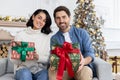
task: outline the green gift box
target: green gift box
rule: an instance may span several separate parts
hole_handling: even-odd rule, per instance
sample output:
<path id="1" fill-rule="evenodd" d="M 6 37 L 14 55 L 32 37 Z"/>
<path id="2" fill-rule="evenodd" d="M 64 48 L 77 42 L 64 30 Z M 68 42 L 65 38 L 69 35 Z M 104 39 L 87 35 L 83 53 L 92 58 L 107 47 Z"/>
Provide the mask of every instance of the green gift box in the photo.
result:
<path id="1" fill-rule="evenodd" d="M 35 45 L 34 42 L 30 42 L 16 41 L 12 41 L 11 44 L 12 50 L 11 55 L 11 59 L 20 59 L 22 61 L 26 61 L 26 59 L 29 60 L 33 60 L 34 58 L 35 49 Z"/>
<path id="2" fill-rule="evenodd" d="M 74 53 L 76 52 L 70 53 L 68 53 L 69 58 L 72 64 L 72 68 L 75 73 L 77 70 L 78 70 L 80 62 L 80 50 L 79 53 Z M 58 68 L 60 57 L 55 54 L 51 54 L 50 57 L 50 65 L 52 70 L 57 70 Z M 73 49 L 78 49 L 79 51 L 79 44 L 75 43 L 73 44 L 72 45 Z M 52 51 L 53 50 L 57 47 L 61 47 L 61 45 L 56 45 L 52 47 Z"/>

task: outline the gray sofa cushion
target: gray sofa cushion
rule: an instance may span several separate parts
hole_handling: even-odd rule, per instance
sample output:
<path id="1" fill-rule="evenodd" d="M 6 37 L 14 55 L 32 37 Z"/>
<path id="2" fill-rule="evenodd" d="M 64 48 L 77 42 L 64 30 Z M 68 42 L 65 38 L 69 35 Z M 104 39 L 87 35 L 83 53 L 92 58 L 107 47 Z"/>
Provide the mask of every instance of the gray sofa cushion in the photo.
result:
<path id="1" fill-rule="evenodd" d="M 14 72 L 14 66 L 12 62 L 8 59 L 7 62 L 7 71 L 5 72 L 10 73 Z"/>
<path id="2" fill-rule="evenodd" d="M 6 73 L 6 70 L 7 58 L 0 58 L 0 76 Z"/>
<path id="3" fill-rule="evenodd" d="M 98 78 L 94 77 L 93 80 L 98 80 Z"/>
<path id="4" fill-rule="evenodd" d="M 0 80 L 16 80 L 14 78 L 14 74 L 13 73 L 10 73 L 6 74 L 0 77 Z"/>
<path id="5" fill-rule="evenodd" d="M 99 80 L 113 80 L 112 72 L 112 68 L 111 64 L 99 58 L 95 58 L 94 63 L 96 69 L 97 75 Z"/>

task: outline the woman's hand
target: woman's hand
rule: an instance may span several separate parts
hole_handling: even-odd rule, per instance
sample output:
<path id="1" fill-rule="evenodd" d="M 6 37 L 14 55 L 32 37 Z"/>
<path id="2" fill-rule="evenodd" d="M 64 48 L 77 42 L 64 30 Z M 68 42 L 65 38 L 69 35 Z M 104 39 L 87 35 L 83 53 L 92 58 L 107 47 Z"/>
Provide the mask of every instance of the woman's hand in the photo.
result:
<path id="1" fill-rule="evenodd" d="M 35 52 L 33 56 L 34 56 L 34 59 L 38 60 L 39 59 L 39 55 Z"/>
<path id="2" fill-rule="evenodd" d="M 85 60 L 82 54 L 80 54 L 80 65 L 77 72 L 78 72 L 84 67 L 85 61 Z"/>

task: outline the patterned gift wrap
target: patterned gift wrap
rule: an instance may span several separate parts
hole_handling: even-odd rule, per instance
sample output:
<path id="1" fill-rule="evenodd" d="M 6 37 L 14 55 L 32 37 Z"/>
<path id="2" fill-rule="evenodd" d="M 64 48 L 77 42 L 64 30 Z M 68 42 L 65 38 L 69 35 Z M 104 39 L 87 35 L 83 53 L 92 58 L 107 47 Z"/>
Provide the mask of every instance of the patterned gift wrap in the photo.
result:
<path id="1" fill-rule="evenodd" d="M 80 61 L 80 51 L 78 54 L 74 53 L 72 53 L 68 54 L 69 57 L 72 64 L 72 68 L 75 73 L 77 70 L 78 70 Z M 60 58 L 55 54 L 51 54 L 50 57 L 50 65 L 52 70 L 57 70 L 58 68 Z M 79 49 L 79 45 L 77 44 L 72 44 L 73 48 L 78 49 Z M 52 49 L 54 50 L 56 46 L 53 46 Z"/>
<path id="2" fill-rule="evenodd" d="M 69 54 L 70 59 L 72 63 L 72 67 L 74 72 L 76 72 L 78 70 L 80 61 L 80 54 L 76 54 L 72 53 L 74 54 Z M 59 57 L 54 54 L 51 54 L 50 59 L 50 63 L 52 71 L 53 70 L 57 70 L 58 68 L 59 61 Z"/>
<path id="3" fill-rule="evenodd" d="M 20 41 L 22 42 L 18 41 L 12 41 L 11 45 L 12 47 L 11 59 L 17 59 L 22 61 L 29 60 L 33 60 L 34 58 L 34 56 L 33 56 L 35 52 L 35 44 L 32 42 L 24 42 Z"/>

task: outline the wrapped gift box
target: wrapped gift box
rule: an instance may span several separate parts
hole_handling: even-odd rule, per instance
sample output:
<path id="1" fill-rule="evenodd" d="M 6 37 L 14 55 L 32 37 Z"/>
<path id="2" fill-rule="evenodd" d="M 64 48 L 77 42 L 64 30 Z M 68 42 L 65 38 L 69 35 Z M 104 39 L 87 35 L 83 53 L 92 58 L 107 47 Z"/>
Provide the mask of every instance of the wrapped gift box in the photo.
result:
<path id="1" fill-rule="evenodd" d="M 80 50 L 79 53 L 75 53 L 75 52 L 69 54 L 68 52 L 68 55 L 72 64 L 72 68 L 75 73 L 77 70 L 78 70 L 80 62 Z M 60 57 L 55 54 L 51 54 L 50 57 L 50 65 L 52 70 L 57 70 L 58 68 Z M 79 51 L 79 44 L 75 43 L 76 44 L 72 44 L 73 49 L 78 49 Z M 61 47 L 59 46 L 53 46 L 52 49 L 53 50 L 57 47 Z"/>
<path id="2" fill-rule="evenodd" d="M 72 53 L 74 54 L 69 54 L 70 59 L 72 63 L 72 68 L 75 73 L 77 70 L 78 70 L 80 61 L 80 54 L 76 54 Z M 52 71 L 53 70 L 57 70 L 58 69 L 59 61 L 59 57 L 57 55 L 53 54 L 51 54 L 50 59 L 50 63 Z"/>
<path id="3" fill-rule="evenodd" d="M 22 42 L 18 41 L 12 41 L 11 46 L 12 48 L 11 59 L 17 59 L 23 61 L 29 60 L 33 60 L 34 58 L 35 48 L 35 44 L 32 42 L 24 42 L 20 41 Z"/>

